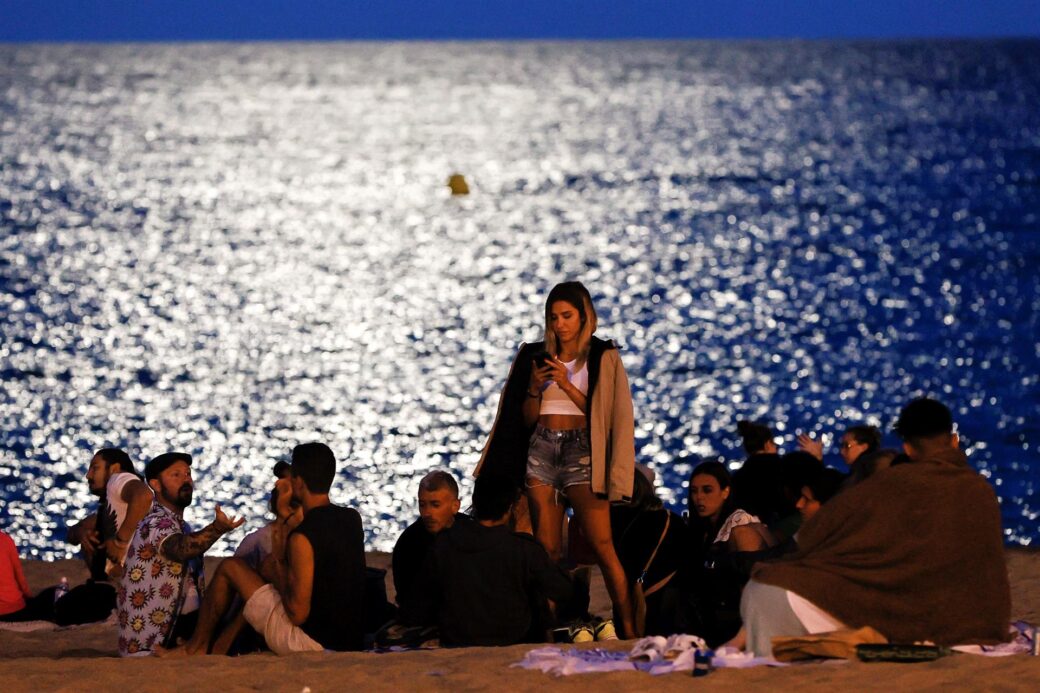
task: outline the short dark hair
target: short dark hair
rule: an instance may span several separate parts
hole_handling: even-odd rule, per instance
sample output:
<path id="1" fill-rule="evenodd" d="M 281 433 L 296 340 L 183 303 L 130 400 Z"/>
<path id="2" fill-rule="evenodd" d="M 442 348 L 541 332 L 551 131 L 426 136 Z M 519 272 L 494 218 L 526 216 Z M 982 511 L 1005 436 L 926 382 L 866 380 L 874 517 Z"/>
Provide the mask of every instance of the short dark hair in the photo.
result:
<path id="1" fill-rule="evenodd" d="M 747 454 L 751 455 L 761 451 L 768 442 L 772 441 L 774 436 L 771 428 L 763 423 L 746 420 L 742 420 L 737 423 L 738 432 L 742 439 L 744 448 Z"/>
<path id="2" fill-rule="evenodd" d="M 123 450 L 119 448 L 110 448 L 101 448 L 95 452 L 95 456 L 100 458 L 105 462 L 106 468 L 118 463 L 122 471 L 139 476 L 129 455 Z"/>
<path id="3" fill-rule="evenodd" d="M 459 489 L 458 484 L 453 476 L 449 473 L 442 470 L 434 470 L 425 475 L 421 480 L 419 486 L 420 491 L 432 492 L 447 488 L 457 500 L 459 497 Z"/>
<path id="4" fill-rule="evenodd" d="M 145 478 L 149 481 L 158 478 L 161 473 L 174 464 L 179 461 L 185 462 L 189 467 L 192 463 L 192 455 L 181 452 L 168 452 L 160 455 L 149 461 L 145 468 Z"/>
<path id="5" fill-rule="evenodd" d="M 273 467 L 273 473 L 276 479 L 280 479 L 287 478 L 290 474 L 291 464 L 284 460 L 278 460 Z"/>
<path id="6" fill-rule="evenodd" d="M 834 468 L 826 467 L 819 470 L 808 479 L 804 485 L 809 488 L 814 499 L 822 504 L 826 502 L 836 494 L 841 488 L 846 478 L 844 474 Z"/>
<path id="7" fill-rule="evenodd" d="M 951 435 L 953 428 L 952 414 L 946 406 L 934 399 L 923 397 L 915 399 L 906 405 L 901 411 L 895 427 L 896 433 L 906 442 L 918 448 L 923 441 Z"/>
<path id="8" fill-rule="evenodd" d="M 516 483 L 506 476 L 491 471 L 487 471 L 480 474 L 475 481 L 472 501 L 474 517 L 479 520 L 497 520 L 507 513 L 519 497 L 520 490 Z"/>
<path id="9" fill-rule="evenodd" d="M 292 452 L 292 458 L 291 475 L 302 479 L 306 487 L 311 493 L 320 494 L 328 494 L 335 475 L 336 462 L 334 455 L 329 447 L 319 441 L 297 445 Z"/>
<path id="10" fill-rule="evenodd" d="M 882 440 L 882 435 L 880 430 L 874 426 L 864 424 L 852 426 L 846 429 L 845 434 L 849 436 L 858 443 L 863 444 L 868 446 L 866 451 L 861 454 L 866 454 L 874 451 L 880 448 Z"/>

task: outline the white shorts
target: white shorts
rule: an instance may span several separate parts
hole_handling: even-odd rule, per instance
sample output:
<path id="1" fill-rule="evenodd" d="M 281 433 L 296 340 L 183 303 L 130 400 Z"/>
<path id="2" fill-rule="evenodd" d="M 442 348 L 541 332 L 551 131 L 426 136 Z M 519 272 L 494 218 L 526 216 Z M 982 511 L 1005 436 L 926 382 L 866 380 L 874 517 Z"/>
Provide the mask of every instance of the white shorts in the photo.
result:
<path id="1" fill-rule="evenodd" d="M 291 622 L 284 608 L 281 597 L 272 584 L 266 584 L 255 591 L 245 604 L 243 614 L 247 622 L 259 633 L 263 636 L 269 648 L 279 656 L 295 652 L 324 651 L 323 647 L 300 628 Z"/>

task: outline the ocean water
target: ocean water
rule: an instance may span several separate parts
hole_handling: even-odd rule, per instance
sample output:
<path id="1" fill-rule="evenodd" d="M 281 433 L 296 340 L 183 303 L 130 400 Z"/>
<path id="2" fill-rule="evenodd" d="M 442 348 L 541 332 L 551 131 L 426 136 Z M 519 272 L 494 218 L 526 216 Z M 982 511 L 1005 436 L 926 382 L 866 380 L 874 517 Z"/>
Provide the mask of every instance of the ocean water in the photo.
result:
<path id="1" fill-rule="evenodd" d="M 798 432 L 811 432 L 829 442 L 827 462 L 840 466 L 833 441 L 844 426 L 868 420 L 889 431 L 901 405 L 914 395 L 934 395 L 951 405 L 971 460 L 1000 495 L 1008 543 L 1040 540 L 1036 487 L 1040 461 L 1040 41 L 858 43 L 395 43 L 0 46 L 0 522 L 28 557 L 65 557 L 64 526 L 93 507 L 83 476 L 94 448 L 122 445 L 140 462 L 172 448 L 195 455 L 196 498 L 187 518 L 205 525 L 217 503 L 257 527 L 264 519 L 272 465 L 300 441 L 325 440 L 341 460 L 333 497 L 362 511 L 369 548 L 387 550 L 414 516 L 417 480 L 431 468 L 451 468 L 466 494 L 517 343 L 539 339 L 543 296 L 558 280 L 581 279 L 591 288 L 600 314 L 600 335 L 620 341 L 637 411 L 637 456 L 656 470 L 663 497 L 680 507 L 692 454 L 741 458 L 734 422 L 745 417 L 772 420 L 788 450 Z M 452 172 L 465 174 L 473 192 L 453 199 L 444 184 Z M 216 547 L 227 552 L 245 533 L 241 529 Z"/>

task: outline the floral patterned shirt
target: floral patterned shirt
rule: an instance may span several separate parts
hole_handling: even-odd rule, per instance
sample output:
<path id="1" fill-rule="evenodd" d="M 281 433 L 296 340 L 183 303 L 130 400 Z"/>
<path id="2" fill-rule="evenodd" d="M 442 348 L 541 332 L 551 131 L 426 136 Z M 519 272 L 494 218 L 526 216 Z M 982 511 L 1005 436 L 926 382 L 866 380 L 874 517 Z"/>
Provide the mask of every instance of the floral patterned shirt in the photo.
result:
<path id="1" fill-rule="evenodd" d="M 203 588 L 202 557 L 184 563 L 171 561 L 160 553 L 161 543 L 172 535 L 190 533 L 191 529 L 185 521 L 157 501 L 153 501 L 151 509 L 138 526 L 126 554 L 123 574 L 117 592 L 119 631 L 118 649 L 121 656 L 148 654 L 154 646 L 164 644 L 173 627 L 190 589 L 189 582 L 193 582 L 201 599 Z"/>

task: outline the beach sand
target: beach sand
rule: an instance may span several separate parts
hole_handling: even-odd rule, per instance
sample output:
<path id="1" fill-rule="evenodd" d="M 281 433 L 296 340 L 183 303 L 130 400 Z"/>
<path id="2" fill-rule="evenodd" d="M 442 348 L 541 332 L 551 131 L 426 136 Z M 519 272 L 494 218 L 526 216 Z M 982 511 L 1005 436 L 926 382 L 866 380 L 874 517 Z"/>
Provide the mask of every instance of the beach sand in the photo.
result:
<path id="1" fill-rule="evenodd" d="M 260 690 L 300 692 L 306 687 L 315 692 L 352 689 L 356 691 L 469 690 L 537 690 L 545 687 L 578 689 L 595 685 L 600 691 L 677 690 L 704 685 L 716 690 L 806 690 L 839 689 L 940 690 L 1035 690 L 1040 680 L 1040 658 L 1023 655 L 1002 658 L 956 655 L 930 663 L 908 664 L 834 662 L 801 664 L 788 667 L 714 671 L 708 678 L 692 682 L 688 673 L 655 677 L 634 671 L 555 678 L 544 674 L 510 667 L 535 646 L 524 645 L 502 648 L 463 648 L 380 654 L 366 653 L 312 654 L 284 657 L 262 654 L 232 658 L 211 656 L 188 660 L 120 659 L 116 656 L 116 634 L 114 625 L 95 624 L 64 629 L 22 632 L 0 631 L 0 691 L 50 691 L 57 690 L 128 691 L 203 690 L 218 691 Z M 1007 555 L 1015 618 L 1040 623 L 1040 551 L 1010 548 Z M 64 574 L 74 586 L 84 580 L 87 572 L 79 560 L 50 562 L 24 561 L 25 573 L 33 591 L 57 583 Z M 594 576 L 592 612 L 606 615 L 610 607 L 601 578 Z M 384 568 L 390 563 L 388 554 L 371 553 L 368 565 Z M 610 649 L 629 649 L 631 642 L 606 643 Z M 207 559 L 207 569 L 211 573 L 219 559 Z M 388 574 L 388 593 L 393 595 Z"/>

